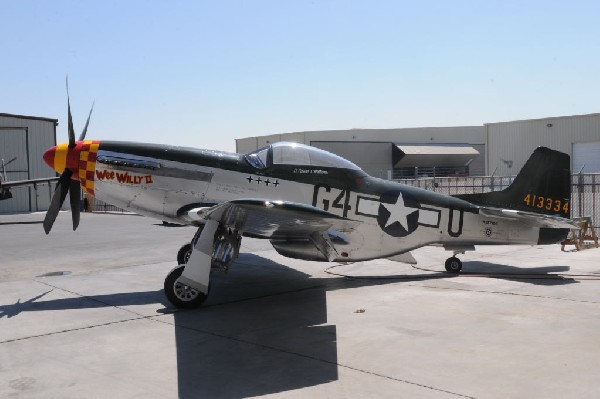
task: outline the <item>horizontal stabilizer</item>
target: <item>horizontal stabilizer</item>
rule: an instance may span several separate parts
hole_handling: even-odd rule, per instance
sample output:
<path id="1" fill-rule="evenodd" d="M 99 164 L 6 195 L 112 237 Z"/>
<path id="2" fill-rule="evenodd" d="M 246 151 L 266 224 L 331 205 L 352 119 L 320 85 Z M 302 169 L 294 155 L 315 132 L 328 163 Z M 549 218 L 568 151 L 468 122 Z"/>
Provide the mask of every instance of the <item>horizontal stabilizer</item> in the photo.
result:
<path id="1" fill-rule="evenodd" d="M 539 214 L 508 209 L 480 208 L 480 214 L 489 217 L 507 219 L 518 220 L 532 227 L 561 229 L 578 229 L 579 225 L 573 220 L 557 216 Z"/>

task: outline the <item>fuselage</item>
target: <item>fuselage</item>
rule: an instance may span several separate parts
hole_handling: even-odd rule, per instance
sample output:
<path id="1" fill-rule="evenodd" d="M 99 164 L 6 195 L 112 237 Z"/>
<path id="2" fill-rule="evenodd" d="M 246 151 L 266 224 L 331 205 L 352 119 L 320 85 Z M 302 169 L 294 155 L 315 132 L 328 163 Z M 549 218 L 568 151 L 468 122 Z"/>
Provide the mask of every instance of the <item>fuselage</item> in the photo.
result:
<path id="1" fill-rule="evenodd" d="M 241 154 L 164 145 L 103 141 L 78 142 L 70 152 L 64 144 L 54 147 L 46 152 L 43 159 L 59 173 L 68 167 L 74 172 L 72 178 L 80 180 L 83 191 L 100 200 L 137 213 L 162 220 L 199 225 L 204 222 L 195 218 L 189 211 L 238 199 L 259 199 L 307 204 L 345 218 L 361 222 L 342 242 L 334 242 L 339 251 L 346 254 L 345 260 L 362 260 L 392 256 L 421 246 L 435 243 L 457 248 L 468 245 L 497 244 L 537 244 L 539 237 L 539 228 L 526 228 L 518 221 L 485 217 L 479 214 L 478 207 L 464 200 L 372 177 L 359 169 L 333 166 L 316 166 L 308 162 L 298 164 L 282 163 L 258 167 Z"/>

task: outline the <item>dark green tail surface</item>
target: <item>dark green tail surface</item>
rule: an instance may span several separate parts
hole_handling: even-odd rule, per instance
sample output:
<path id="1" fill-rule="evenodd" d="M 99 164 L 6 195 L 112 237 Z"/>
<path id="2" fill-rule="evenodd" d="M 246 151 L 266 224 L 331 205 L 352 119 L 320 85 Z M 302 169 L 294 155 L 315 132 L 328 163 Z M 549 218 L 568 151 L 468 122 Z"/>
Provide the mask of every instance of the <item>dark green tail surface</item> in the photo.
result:
<path id="1" fill-rule="evenodd" d="M 567 154 L 544 147 L 538 147 L 533 153 L 509 187 L 501 191 L 478 194 L 457 195 L 456 197 L 466 200 L 477 205 L 499 208 L 504 208 L 570 218 L 571 181 L 570 158 Z"/>

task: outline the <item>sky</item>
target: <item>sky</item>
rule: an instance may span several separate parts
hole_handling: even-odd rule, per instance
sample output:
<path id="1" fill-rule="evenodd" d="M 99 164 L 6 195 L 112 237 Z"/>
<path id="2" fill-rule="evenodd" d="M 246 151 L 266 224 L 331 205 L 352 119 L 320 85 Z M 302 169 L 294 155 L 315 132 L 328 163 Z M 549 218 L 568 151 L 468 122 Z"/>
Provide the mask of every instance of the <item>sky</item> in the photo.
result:
<path id="1" fill-rule="evenodd" d="M 96 104 L 88 132 L 89 139 L 150 142 L 235 151 L 235 138 L 301 131 L 364 128 L 388 128 L 481 125 L 485 123 L 600 112 L 600 2 L 594 1 L 335 1 L 270 0 L 224 1 L 60 1 L 0 0 L 0 112 L 59 119 L 58 142 L 67 141 L 65 75 L 69 77 L 71 103 L 76 131 L 81 131 L 93 100 Z"/>

